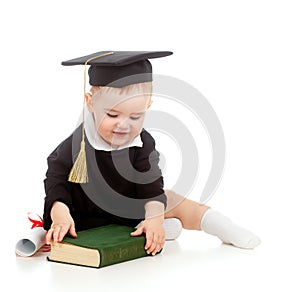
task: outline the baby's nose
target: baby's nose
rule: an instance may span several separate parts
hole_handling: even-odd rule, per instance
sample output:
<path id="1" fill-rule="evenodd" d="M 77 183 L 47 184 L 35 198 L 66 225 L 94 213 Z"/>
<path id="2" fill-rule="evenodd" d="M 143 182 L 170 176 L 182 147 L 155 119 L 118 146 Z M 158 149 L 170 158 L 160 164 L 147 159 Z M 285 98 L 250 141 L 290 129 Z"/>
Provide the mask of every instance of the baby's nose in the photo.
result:
<path id="1" fill-rule="evenodd" d="M 117 127 L 120 129 L 127 129 L 129 126 L 129 119 L 127 118 L 125 118 L 123 119 L 119 121 L 118 120 Z"/>

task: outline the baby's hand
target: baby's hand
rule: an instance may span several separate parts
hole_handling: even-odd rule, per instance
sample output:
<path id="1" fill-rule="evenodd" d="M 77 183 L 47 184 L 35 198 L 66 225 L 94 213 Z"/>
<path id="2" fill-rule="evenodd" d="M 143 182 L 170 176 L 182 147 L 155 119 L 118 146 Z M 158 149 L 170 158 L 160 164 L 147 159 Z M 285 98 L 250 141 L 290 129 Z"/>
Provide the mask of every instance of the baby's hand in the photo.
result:
<path id="1" fill-rule="evenodd" d="M 48 231 L 46 237 L 46 243 L 49 244 L 53 240 L 54 242 L 58 242 L 62 241 L 65 235 L 69 232 L 70 236 L 77 237 L 77 234 L 76 234 L 74 221 L 70 214 L 68 207 L 63 203 L 59 202 L 55 202 L 53 205 L 51 212 L 52 223 L 51 227 Z"/>
<path id="2" fill-rule="evenodd" d="M 150 254 L 154 255 L 162 249 L 165 242 L 165 231 L 162 225 L 163 220 L 159 217 L 154 217 L 156 218 L 146 219 L 139 224 L 141 225 L 137 228 L 138 229 L 130 234 L 133 236 L 138 236 L 145 232 L 146 236 L 146 241 L 145 250 L 146 248 L 148 254 Z"/>

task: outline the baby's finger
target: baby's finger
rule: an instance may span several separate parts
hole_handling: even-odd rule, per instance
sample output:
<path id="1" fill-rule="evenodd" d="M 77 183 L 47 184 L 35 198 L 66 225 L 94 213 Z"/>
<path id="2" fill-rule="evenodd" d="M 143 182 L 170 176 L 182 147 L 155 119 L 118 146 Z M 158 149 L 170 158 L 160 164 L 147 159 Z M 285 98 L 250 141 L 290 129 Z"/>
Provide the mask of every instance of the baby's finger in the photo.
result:
<path id="1" fill-rule="evenodd" d="M 157 241 L 157 237 L 155 236 L 154 236 L 150 247 L 147 249 L 147 253 L 149 254 L 154 252 L 157 247 L 158 243 Z"/>
<path id="2" fill-rule="evenodd" d="M 163 249 L 163 244 L 161 243 L 157 243 L 156 247 L 155 248 L 152 252 L 152 254 L 153 256 L 160 251 L 161 251 L 162 247 Z"/>
<path id="3" fill-rule="evenodd" d="M 62 227 L 58 225 L 54 227 L 53 228 L 53 240 L 54 242 L 58 242 L 59 240 L 61 228 Z"/>
<path id="4" fill-rule="evenodd" d="M 50 244 L 51 240 L 52 240 L 53 230 L 52 228 L 48 230 L 46 236 L 46 244 Z"/>
<path id="5" fill-rule="evenodd" d="M 143 232 L 143 227 L 141 227 L 137 228 L 134 232 L 131 232 L 131 236 L 138 236 L 142 234 Z"/>
<path id="6" fill-rule="evenodd" d="M 146 243 L 145 248 L 148 252 L 148 250 L 153 243 L 153 233 L 149 233 L 149 231 L 146 235 Z"/>
<path id="7" fill-rule="evenodd" d="M 58 238 L 58 241 L 61 242 L 66 234 L 67 234 L 68 230 L 69 229 L 65 226 L 61 226 Z"/>
<path id="8" fill-rule="evenodd" d="M 154 255 L 160 251 L 161 251 L 162 247 L 163 248 L 165 241 L 165 235 L 161 235 L 163 236 L 158 236 L 157 238 L 157 242 L 155 250 L 152 253 L 152 255 Z"/>
<path id="9" fill-rule="evenodd" d="M 73 237 L 77 237 L 77 235 L 76 230 L 74 224 L 73 224 L 70 229 L 69 232 L 69 234 Z"/>

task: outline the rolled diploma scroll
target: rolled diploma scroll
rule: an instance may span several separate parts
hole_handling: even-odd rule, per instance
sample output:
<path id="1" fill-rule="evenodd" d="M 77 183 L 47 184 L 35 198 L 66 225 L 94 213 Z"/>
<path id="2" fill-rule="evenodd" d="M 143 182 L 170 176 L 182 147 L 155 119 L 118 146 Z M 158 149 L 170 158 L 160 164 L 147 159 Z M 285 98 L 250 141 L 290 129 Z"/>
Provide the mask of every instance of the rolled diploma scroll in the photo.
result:
<path id="1" fill-rule="evenodd" d="M 16 254 L 20 256 L 27 257 L 34 255 L 46 242 L 46 231 L 42 228 L 44 227 L 36 227 L 32 229 L 29 229 L 27 233 L 17 241 L 15 248 L 15 250 Z"/>

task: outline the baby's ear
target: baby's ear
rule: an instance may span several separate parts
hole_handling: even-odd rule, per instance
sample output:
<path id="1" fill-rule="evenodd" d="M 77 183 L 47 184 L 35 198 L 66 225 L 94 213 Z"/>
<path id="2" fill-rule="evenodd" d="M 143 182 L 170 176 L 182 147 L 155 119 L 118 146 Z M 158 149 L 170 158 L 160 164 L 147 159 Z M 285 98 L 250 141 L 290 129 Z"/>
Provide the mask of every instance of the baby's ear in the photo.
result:
<path id="1" fill-rule="evenodd" d="M 92 114 L 93 110 L 93 106 L 92 97 L 91 93 L 85 93 L 85 100 L 87 107 L 90 113 L 91 112 Z"/>

